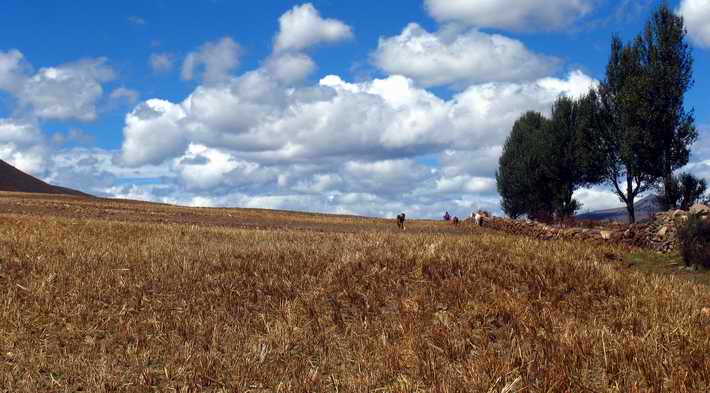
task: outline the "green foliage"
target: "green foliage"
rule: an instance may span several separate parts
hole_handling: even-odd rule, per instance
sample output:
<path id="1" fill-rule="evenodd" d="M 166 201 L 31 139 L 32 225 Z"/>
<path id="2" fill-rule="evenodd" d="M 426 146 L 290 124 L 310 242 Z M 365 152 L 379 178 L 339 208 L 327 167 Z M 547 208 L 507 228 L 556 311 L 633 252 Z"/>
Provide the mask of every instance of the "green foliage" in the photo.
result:
<path id="1" fill-rule="evenodd" d="M 696 177 L 688 173 L 682 173 L 678 175 L 673 175 L 668 179 L 664 179 L 662 192 L 658 199 L 662 210 L 679 209 L 687 211 L 694 204 L 698 202 L 705 202 L 704 195 L 707 190 L 707 184 L 705 180 Z"/>
<path id="2" fill-rule="evenodd" d="M 689 157 L 689 148 L 697 138 L 697 132 L 692 111 L 688 112 L 684 107 L 684 95 L 693 85 L 692 72 L 693 59 L 691 50 L 687 42 L 683 18 L 674 14 L 664 2 L 655 11 L 646 23 L 643 33 L 639 35 L 638 42 L 641 64 L 647 81 L 644 86 L 644 104 L 647 109 L 646 127 L 658 148 L 651 160 L 656 160 L 651 164 L 660 169 L 663 177 L 669 178 L 675 170 L 687 164 Z"/>
<path id="3" fill-rule="evenodd" d="M 504 145 L 502 154 L 499 160 L 499 168 L 496 174 L 497 187 L 502 199 L 502 208 L 507 215 L 514 218 L 535 212 L 552 212 L 551 202 L 546 196 L 549 192 L 545 175 L 540 162 L 541 152 L 543 145 L 541 135 L 547 119 L 538 112 L 528 112 L 516 121 Z"/>
<path id="4" fill-rule="evenodd" d="M 673 206 L 697 200 L 705 190 L 705 184 L 686 182 L 691 178 L 673 179 L 672 172 L 688 163 L 689 148 L 697 138 L 693 114 L 684 109 L 684 95 L 692 85 L 692 55 L 687 43 L 683 19 L 675 15 L 664 2 L 651 15 L 642 33 L 625 45 L 618 36 L 612 36 L 610 56 L 605 78 L 597 88 L 578 100 L 562 97 L 555 102 L 550 120 L 544 119 L 542 115 L 529 113 L 519 119 L 506 143 L 497 176 L 504 211 L 512 217 L 542 213 L 549 216 L 554 213 L 561 217 L 571 216 L 580 206 L 571 196 L 580 187 L 604 182 L 612 186 L 619 199 L 626 204 L 630 222 L 635 222 L 635 200 L 641 194 L 656 187 L 660 180 L 664 180 L 662 205 Z"/>
<path id="5" fill-rule="evenodd" d="M 563 218 L 572 216 L 581 206 L 573 197 L 574 192 L 581 187 L 601 182 L 601 169 L 600 162 L 591 152 L 588 146 L 590 125 L 593 120 L 594 114 L 592 105 L 595 96 L 590 93 L 578 100 L 567 97 L 560 97 L 553 105 L 550 119 L 543 131 L 543 154 L 542 165 L 551 184 L 553 203 L 556 212 L 559 217 Z"/>
<path id="6" fill-rule="evenodd" d="M 664 179 L 662 206 L 673 206 L 680 198 L 678 189 L 672 178 L 673 171 L 688 163 L 689 147 L 697 137 L 692 111 L 687 113 L 683 104 L 684 95 L 692 85 L 692 56 L 686 41 L 686 34 L 682 18 L 673 14 L 663 3 L 651 16 L 642 34 L 625 46 L 617 35 L 612 38 L 610 59 L 607 66 L 606 77 L 599 87 L 599 109 L 593 120 L 590 144 L 605 166 L 603 173 L 604 179 L 626 205 L 631 223 L 635 221 L 634 204 L 637 196 L 655 186 L 660 179 Z"/>
<path id="7" fill-rule="evenodd" d="M 707 189 L 707 184 L 705 179 L 700 179 L 688 173 L 682 173 L 679 180 L 680 186 L 680 192 L 682 197 L 680 207 L 683 210 L 689 210 L 692 205 L 703 200 L 702 199 L 704 194 Z"/>
<path id="8" fill-rule="evenodd" d="M 685 263 L 689 266 L 694 265 L 701 265 L 710 269 L 710 220 L 701 217 L 696 215 L 690 215 L 688 221 L 679 227 L 678 233 L 681 249 L 681 254 Z"/>
<path id="9" fill-rule="evenodd" d="M 582 186 L 599 182 L 601 167 L 594 153 L 588 147 L 588 136 L 591 120 L 594 114 L 590 102 L 597 98 L 591 93 L 578 101 L 567 97 L 561 97 L 553 104 L 550 120 L 535 112 L 527 113 L 516 122 L 504 146 L 497 176 L 499 193 L 502 197 L 502 205 L 505 212 L 513 218 L 524 214 L 543 221 L 549 220 L 555 215 L 561 218 L 572 216 L 581 206 L 573 197 L 574 192 Z"/>

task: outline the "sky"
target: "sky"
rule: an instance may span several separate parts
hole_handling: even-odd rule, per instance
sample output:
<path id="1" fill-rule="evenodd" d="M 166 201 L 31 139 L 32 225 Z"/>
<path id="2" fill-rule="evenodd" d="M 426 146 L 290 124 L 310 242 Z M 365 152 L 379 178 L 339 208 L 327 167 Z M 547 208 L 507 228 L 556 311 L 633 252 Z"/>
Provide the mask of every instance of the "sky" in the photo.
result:
<path id="1" fill-rule="evenodd" d="M 377 0 L 304 2 L 263 0 L 257 2 L 140 0 L 115 2 L 36 0 L 5 0 L 0 19 L 0 158 L 44 180 L 97 195 L 189 205 L 268 208 L 391 217 L 403 211 L 410 217 L 435 218 L 447 210 L 453 215 L 466 216 L 479 208 L 501 212 L 494 176 L 502 146 L 515 120 L 527 110 L 549 113 L 552 102 L 561 95 L 578 97 L 604 77 L 612 33 L 631 41 L 659 2 L 648 0 Z M 693 89 L 686 96 L 686 108 L 694 110 L 700 135 L 686 170 L 710 180 L 710 0 L 668 1 L 669 6 L 684 17 L 695 61 Z M 604 185 L 576 192 L 584 211 L 619 206 L 618 198 Z"/>

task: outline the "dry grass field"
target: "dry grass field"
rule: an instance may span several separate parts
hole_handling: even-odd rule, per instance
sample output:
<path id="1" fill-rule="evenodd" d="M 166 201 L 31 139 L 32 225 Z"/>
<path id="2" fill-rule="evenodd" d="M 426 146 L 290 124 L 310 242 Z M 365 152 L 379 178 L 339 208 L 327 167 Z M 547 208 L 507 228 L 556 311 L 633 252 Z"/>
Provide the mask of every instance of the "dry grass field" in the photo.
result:
<path id="1" fill-rule="evenodd" d="M 408 223 L 407 232 L 397 231 L 393 221 L 297 213 L 246 210 L 176 208 L 165 205 L 66 197 L 1 194 L 0 199 L 0 392 L 507 392 L 701 392 L 710 390 L 710 318 L 700 310 L 710 305 L 709 288 L 678 277 L 642 273 L 626 267 L 624 250 L 564 242 L 540 242 L 470 227 L 423 221 Z"/>

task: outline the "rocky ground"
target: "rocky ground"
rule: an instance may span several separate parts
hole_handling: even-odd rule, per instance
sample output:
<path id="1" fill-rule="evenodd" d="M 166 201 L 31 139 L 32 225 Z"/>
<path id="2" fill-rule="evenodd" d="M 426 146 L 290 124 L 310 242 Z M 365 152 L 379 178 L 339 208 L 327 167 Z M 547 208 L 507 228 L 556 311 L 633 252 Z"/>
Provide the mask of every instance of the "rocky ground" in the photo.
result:
<path id="1" fill-rule="evenodd" d="M 611 243 L 634 248 L 642 248 L 667 253 L 675 251 L 678 246 L 677 229 L 678 225 L 686 221 L 691 213 L 710 219 L 710 207 L 702 204 L 696 204 L 689 211 L 675 210 L 658 213 L 650 221 L 634 224 L 622 224 L 616 223 L 604 224 L 600 223 L 594 227 L 563 227 L 531 221 L 512 220 L 504 218 L 495 217 L 485 218 L 483 225 L 486 227 L 512 234 L 523 235 L 541 240 L 579 240 L 598 243 Z M 473 220 L 469 220 L 469 224 L 473 224 Z"/>

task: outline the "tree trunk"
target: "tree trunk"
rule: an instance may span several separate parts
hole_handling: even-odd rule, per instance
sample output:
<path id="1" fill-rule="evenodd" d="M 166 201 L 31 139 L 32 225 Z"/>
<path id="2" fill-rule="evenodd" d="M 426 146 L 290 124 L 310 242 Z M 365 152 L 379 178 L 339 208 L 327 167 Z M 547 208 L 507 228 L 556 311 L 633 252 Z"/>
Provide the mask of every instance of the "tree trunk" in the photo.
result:
<path id="1" fill-rule="evenodd" d="M 664 202 L 664 206 L 661 207 L 665 210 L 669 210 L 677 208 L 678 201 L 677 199 L 677 195 L 675 195 L 675 180 L 673 177 L 672 172 L 664 177 L 664 196 L 663 194 Z"/>
<path id="2" fill-rule="evenodd" d="M 629 223 L 634 224 L 636 219 L 635 216 L 635 212 L 634 201 L 635 197 L 634 193 L 633 184 L 631 177 L 627 176 L 627 186 L 626 201 L 627 211 L 629 215 Z"/>
<path id="3" fill-rule="evenodd" d="M 633 222 L 634 224 L 636 219 L 635 216 L 635 212 L 634 203 L 632 198 L 630 198 L 626 205 L 627 205 L 627 210 L 629 217 L 629 223 L 633 224 Z"/>

